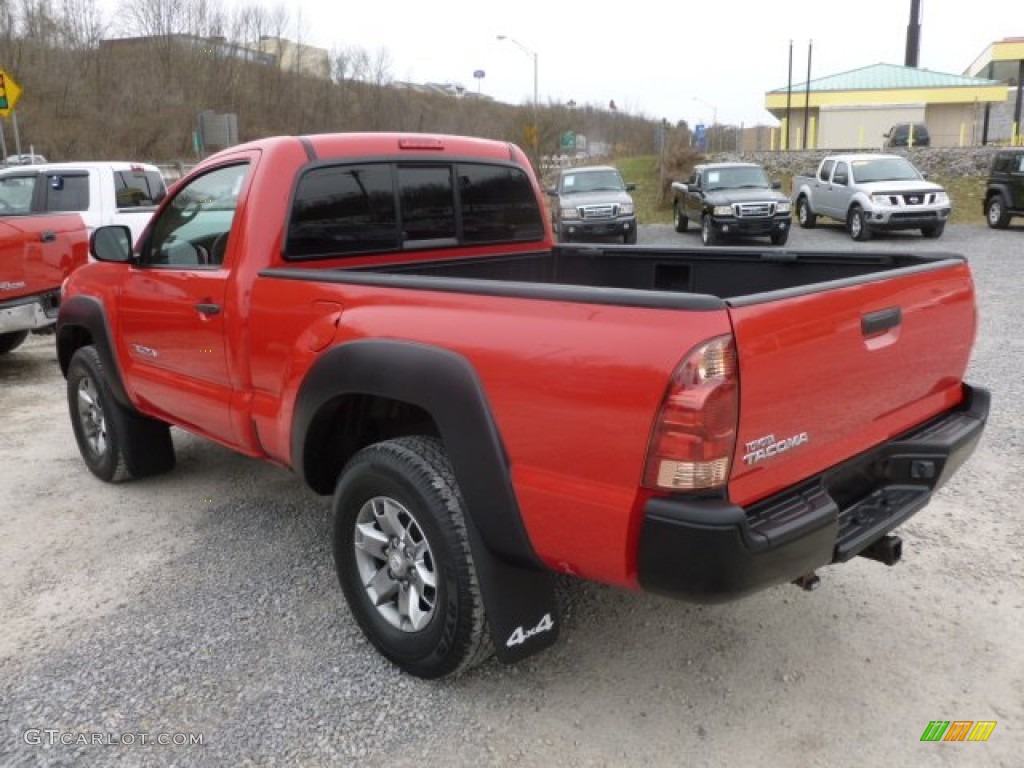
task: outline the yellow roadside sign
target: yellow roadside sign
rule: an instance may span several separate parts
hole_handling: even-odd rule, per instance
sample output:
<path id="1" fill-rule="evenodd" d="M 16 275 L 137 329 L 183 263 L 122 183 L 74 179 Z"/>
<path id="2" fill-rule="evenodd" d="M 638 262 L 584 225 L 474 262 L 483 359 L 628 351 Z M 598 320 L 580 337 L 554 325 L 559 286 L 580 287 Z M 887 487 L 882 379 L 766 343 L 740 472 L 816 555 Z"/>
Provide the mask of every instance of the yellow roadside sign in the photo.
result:
<path id="1" fill-rule="evenodd" d="M 5 70 L 0 69 L 0 116 L 7 118 L 13 110 L 22 92 L 21 88 Z"/>

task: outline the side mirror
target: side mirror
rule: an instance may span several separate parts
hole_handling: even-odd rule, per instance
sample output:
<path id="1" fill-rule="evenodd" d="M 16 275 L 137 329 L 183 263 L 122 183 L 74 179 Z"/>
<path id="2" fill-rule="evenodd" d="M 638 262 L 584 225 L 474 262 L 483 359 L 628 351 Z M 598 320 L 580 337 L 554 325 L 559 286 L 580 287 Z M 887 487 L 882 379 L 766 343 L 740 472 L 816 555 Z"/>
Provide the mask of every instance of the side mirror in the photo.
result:
<path id="1" fill-rule="evenodd" d="M 833 176 L 832 182 L 835 184 L 844 186 L 848 184 L 848 179 L 847 175 L 843 174 L 838 174 Z"/>
<path id="2" fill-rule="evenodd" d="M 636 189 L 636 184 L 634 183 L 627 183 L 625 186 L 625 190 L 628 192 L 635 191 Z"/>
<path id="3" fill-rule="evenodd" d="M 557 196 L 558 193 L 557 188 L 553 187 L 549 187 L 545 189 L 546 194 L 550 196 Z"/>
<path id="4" fill-rule="evenodd" d="M 124 263 L 131 261 L 132 255 L 132 240 L 131 231 L 127 226 L 117 225 L 108 225 L 96 229 L 90 237 L 90 251 L 94 258 L 101 262 Z"/>
<path id="5" fill-rule="evenodd" d="M 770 185 L 770 188 L 774 190 L 780 190 L 782 186 L 780 181 L 772 181 Z"/>

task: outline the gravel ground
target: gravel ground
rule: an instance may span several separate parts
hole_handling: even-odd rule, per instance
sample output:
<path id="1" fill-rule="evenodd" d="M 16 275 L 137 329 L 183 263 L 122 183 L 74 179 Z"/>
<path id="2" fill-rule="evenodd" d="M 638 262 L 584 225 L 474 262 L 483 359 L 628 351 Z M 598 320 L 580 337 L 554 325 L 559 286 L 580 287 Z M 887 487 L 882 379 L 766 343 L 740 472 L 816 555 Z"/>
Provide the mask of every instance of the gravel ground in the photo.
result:
<path id="1" fill-rule="evenodd" d="M 1024 308 L 1020 295 L 1024 226 L 1005 232 L 951 226 L 939 242 L 899 234 L 856 245 L 834 227 L 794 232 L 789 247 L 837 250 L 949 250 L 969 255 L 978 287 L 981 327 L 969 379 L 994 391 L 992 419 L 977 453 L 928 508 L 903 527 L 904 560 L 892 569 L 864 560 L 820 571 L 823 586 L 812 594 L 782 586 L 734 603 L 709 608 L 567 580 L 559 591 L 566 616 L 561 641 L 549 651 L 510 668 L 493 661 L 455 682 L 427 683 L 399 674 L 364 642 L 343 601 L 330 558 L 328 504 L 287 473 L 175 430 L 179 467 L 170 475 L 120 486 L 102 485 L 81 464 L 71 431 L 51 337 L 35 337 L 0 364 L 0 766 L 333 765 L 539 765 L 1020 766 L 1024 760 L 1024 602 L 1021 539 Z M 926 725 L 934 720 L 998 720 L 988 743 L 920 743 Z M 697 235 L 645 226 L 640 242 L 700 247 Z M 162 734 L 202 736 L 202 745 L 142 744 Z M 119 737 L 128 744 L 60 744 L 64 740 Z"/>

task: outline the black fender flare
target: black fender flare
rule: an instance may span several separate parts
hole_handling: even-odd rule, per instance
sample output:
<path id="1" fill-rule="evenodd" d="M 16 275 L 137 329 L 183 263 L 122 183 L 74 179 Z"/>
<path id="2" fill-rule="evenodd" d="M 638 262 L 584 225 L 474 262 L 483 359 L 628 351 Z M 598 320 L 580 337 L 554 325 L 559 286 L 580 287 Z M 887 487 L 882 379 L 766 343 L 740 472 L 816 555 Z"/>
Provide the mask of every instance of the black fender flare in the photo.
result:
<path id="1" fill-rule="evenodd" d="M 471 364 L 465 358 L 449 350 L 404 340 L 362 339 L 335 346 L 317 359 L 305 376 L 295 402 L 291 437 L 292 465 L 307 484 L 306 437 L 322 409 L 339 396 L 360 394 L 383 397 L 415 405 L 431 415 L 438 427 L 466 505 L 470 544 L 497 654 L 502 661 L 515 661 L 545 648 L 557 640 L 558 626 L 553 574 L 540 562 L 527 535 L 513 491 L 508 459 L 482 385 Z"/>
<path id="2" fill-rule="evenodd" d="M 119 403 L 127 408 L 134 409 L 125 389 L 121 372 L 113 346 L 111 330 L 105 309 L 101 301 L 96 297 L 80 295 L 69 298 L 61 303 L 56 326 L 56 341 L 58 360 L 62 373 L 66 377 L 72 356 L 79 347 L 80 331 L 84 330 L 90 336 L 90 342 L 96 349 L 106 372 L 111 393 Z"/>
<path id="3" fill-rule="evenodd" d="M 1004 207 L 1009 208 L 1009 203 L 1012 198 L 1010 192 L 1010 188 L 1008 184 L 1002 183 L 990 183 L 987 187 L 985 195 L 982 203 L 983 209 L 983 213 L 987 212 L 988 201 L 994 197 L 998 197 L 1002 200 Z"/>

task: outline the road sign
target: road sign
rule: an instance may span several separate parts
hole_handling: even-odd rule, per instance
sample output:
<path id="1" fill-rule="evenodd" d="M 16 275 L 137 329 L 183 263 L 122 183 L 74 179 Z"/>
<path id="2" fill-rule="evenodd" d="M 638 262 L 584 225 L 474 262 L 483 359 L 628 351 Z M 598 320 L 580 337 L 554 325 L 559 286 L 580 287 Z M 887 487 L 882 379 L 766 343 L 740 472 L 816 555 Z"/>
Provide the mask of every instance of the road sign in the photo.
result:
<path id="1" fill-rule="evenodd" d="M 0 69 L 0 116 L 7 118 L 13 110 L 22 92 L 21 88 L 5 70 Z"/>
<path id="2" fill-rule="evenodd" d="M 560 136 L 560 148 L 564 151 L 574 151 L 576 146 L 576 136 L 574 132 L 570 131 L 565 131 Z"/>
<path id="3" fill-rule="evenodd" d="M 695 127 L 694 131 L 693 142 L 697 149 L 702 150 L 706 150 L 707 146 L 707 127 L 702 123 L 698 123 Z"/>

